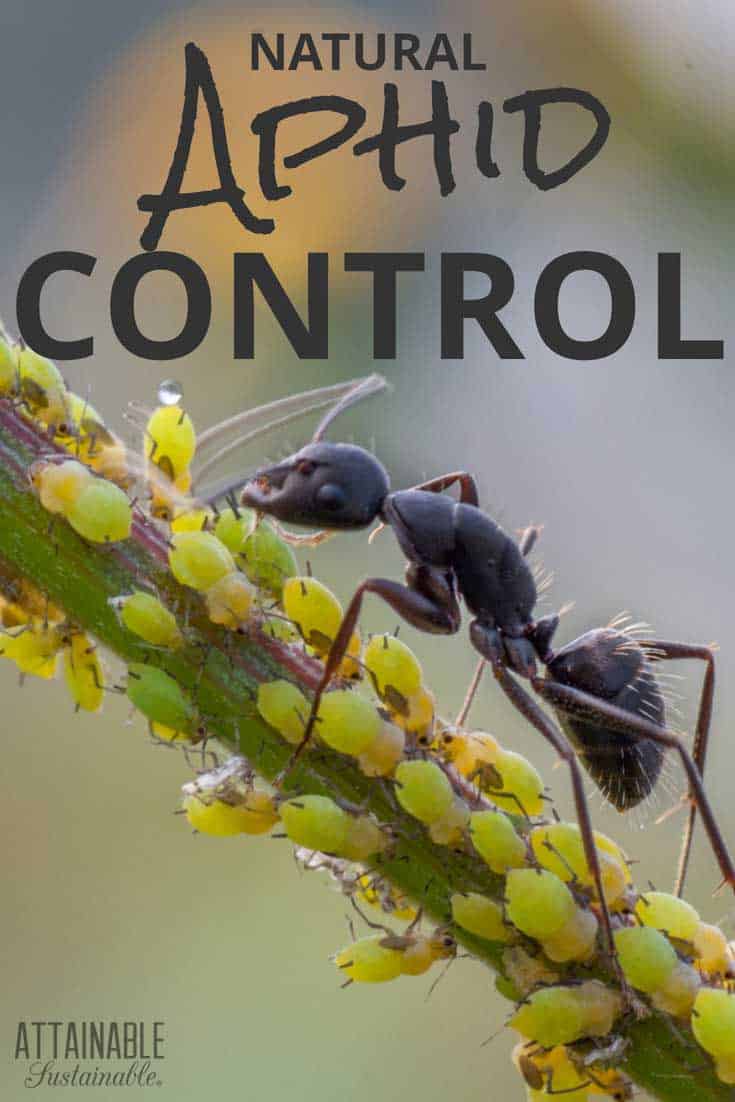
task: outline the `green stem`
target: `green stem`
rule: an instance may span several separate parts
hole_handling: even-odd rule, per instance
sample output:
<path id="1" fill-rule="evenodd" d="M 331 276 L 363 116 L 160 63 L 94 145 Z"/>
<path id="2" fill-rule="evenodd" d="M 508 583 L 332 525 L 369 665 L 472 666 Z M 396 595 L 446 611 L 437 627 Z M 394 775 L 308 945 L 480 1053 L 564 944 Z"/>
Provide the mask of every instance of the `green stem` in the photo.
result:
<path id="1" fill-rule="evenodd" d="M 142 515 L 136 515 L 132 537 L 123 544 L 106 547 L 86 543 L 63 521 L 53 521 L 29 486 L 27 472 L 32 461 L 52 450 L 48 441 L 8 401 L 0 400 L 0 587 L 24 576 L 37 585 L 68 617 L 125 662 L 145 661 L 167 670 L 195 700 L 204 724 L 229 750 L 243 753 L 266 779 L 272 779 L 286 762 L 293 749 L 261 720 L 253 704 L 259 682 L 286 677 L 310 693 L 319 679 L 318 663 L 253 630 L 248 636 L 233 636 L 209 622 L 199 595 L 178 585 L 167 570 L 165 541 L 158 530 Z M 300 791 L 322 793 L 366 806 L 380 821 L 393 825 L 397 839 L 395 850 L 380 866 L 381 873 L 422 904 L 424 912 L 441 924 L 450 921 L 450 897 L 454 892 L 477 891 L 501 901 L 504 882 L 477 858 L 434 845 L 419 826 L 397 806 L 389 783 L 368 779 L 346 759 L 321 747 L 310 752 L 290 777 L 290 786 Z M 724 1102 L 732 1099 L 732 1090 L 717 1080 L 705 1055 L 695 1043 L 688 1028 L 659 1013 L 640 1021 L 622 1021 L 620 1031 L 629 1042 L 624 1067 L 637 1083 L 667 1102 Z M 153 648 L 122 629 L 107 599 L 140 587 L 157 589 L 182 624 L 187 624 L 187 645 L 176 653 Z M 504 947 L 456 930 L 459 942 L 502 975 Z M 591 974 L 580 966 L 553 966 L 567 977 Z M 610 976 L 598 967 L 594 973 L 612 982 Z"/>

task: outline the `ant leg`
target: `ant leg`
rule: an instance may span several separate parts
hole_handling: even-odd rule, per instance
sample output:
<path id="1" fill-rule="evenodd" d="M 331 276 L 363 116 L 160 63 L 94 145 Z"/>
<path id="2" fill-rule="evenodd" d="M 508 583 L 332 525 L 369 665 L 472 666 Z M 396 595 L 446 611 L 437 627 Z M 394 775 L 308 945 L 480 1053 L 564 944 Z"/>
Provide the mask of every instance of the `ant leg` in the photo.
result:
<path id="1" fill-rule="evenodd" d="M 335 530 L 316 530 L 312 532 L 304 533 L 294 533 L 284 529 L 280 523 L 273 518 L 269 518 L 269 522 L 282 540 L 291 546 L 312 548 L 316 547 L 332 538 L 337 534 Z"/>
<path id="2" fill-rule="evenodd" d="M 695 735 L 691 755 L 703 779 L 712 716 L 715 679 L 715 664 L 713 648 L 706 646 L 685 644 L 661 640 L 643 640 L 641 644 L 645 650 L 655 652 L 650 655 L 652 660 L 670 660 L 693 659 L 704 661 L 706 666 L 700 697 Z M 690 857 L 697 812 L 697 806 L 690 788 L 688 815 L 683 834 L 673 894 L 682 896 Z"/>
<path id="3" fill-rule="evenodd" d="M 486 662 L 484 658 L 480 658 L 465 696 L 462 706 L 455 720 L 455 726 L 459 728 L 463 727 L 475 698 L 484 670 Z"/>
<path id="4" fill-rule="evenodd" d="M 427 633 L 453 634 L 459 629 L 460 615 L 455 595 L 445 576 L 429 567 L 411 564 L 408 571 L 409 585 L 404 585 L 388 579 L 372 578 L 361 583 L 348 605 L 339 630 L 326 659 L 324 671 L 315 691 L 303 736 L 285 767 L 274 782 L 276 788 L 281 786 L 311 740 L 321 698 L 343 659 L 356 626 L 365 593 L 373 593 L 380 597 L 407 622 Z"/>
<path id="5" fill-rule="evenodd" d="M 603 889 L 601 871 L 584 784 L 583 774 L 574 750 L 562 732 L 538 704 L 512 676 L 500 661 L 492 661 L 493 674 L 500 686 L 516 708 L 554 748 L 562 760 L 566 762 L 570 770 L 575 807 L 587 864 L 596 890 L 606 945 L 611 959 L 617 969 L 617 961 L 610 915 Z"/>
<path id="6" fill-rule="evenodd" d="M 460 502 L 479 507 L 479 497 L 476 483 L 472 475 L 464 471 L 457 471 L 440 476 L 418 485 L 411 487 L 412 490 L 436 493 L 440 493 L 449 488 L 457 482 L 460 486 Z"/>
<path id="7" fill-rule="evenodd" d="M 723 875 L 723 881 L 735 889 L 735 867 L 707 797 L 697 765 L 681 739 L 671 731 L 635 714 L 585 692 L 552 680 L 534 677 L 532 683 L 535 690 L 552 706 L 568 713 L 622 732 L 635 739 L 647 739 L 673 749 L 678 753 L 688 779 L 690 791 L 700 814 L 713 851 Z"/>
<path id="8" fill-rule="evenodd" d="M 439 494 L 458 482 L 460 486 L 460 503 L 479 506 L 479 498 L 475 479 L 467 472 L 460 471 L 447 474 L 409 488 L 413 490 Z M 371 532 L 367 542 L 371 543 L 387 525 L 381 521 Z"/>

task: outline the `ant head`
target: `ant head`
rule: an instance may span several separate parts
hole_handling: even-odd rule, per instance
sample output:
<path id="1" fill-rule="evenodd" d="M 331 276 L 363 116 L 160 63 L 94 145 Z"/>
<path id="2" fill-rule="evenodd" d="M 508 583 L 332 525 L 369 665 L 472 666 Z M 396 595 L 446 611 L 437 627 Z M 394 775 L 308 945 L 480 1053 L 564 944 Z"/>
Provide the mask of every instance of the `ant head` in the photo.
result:
<path id="1" fill-rule="evenodd" d="M 362 528 L 373 522 L 379 514 L 383 501 L 389 490 L 389 481 L 385 469 L 371 453 L 352 444 L 311 443 L 276 466 L 259 470 L 242 492 L 242 504 L 272 516 L 287 523 L 332 529 Z"/>
<path id="2" fill-rule="evenodd" d="M 549 671 L 556 680 L 605 699 L 613 699 L 626 687 L 636 680 L 645 662 L 645 654 L 637 643 L 629 636 L 612 628 L 600 628 L 588 632 L 557 652 L 548 664 Z"/>

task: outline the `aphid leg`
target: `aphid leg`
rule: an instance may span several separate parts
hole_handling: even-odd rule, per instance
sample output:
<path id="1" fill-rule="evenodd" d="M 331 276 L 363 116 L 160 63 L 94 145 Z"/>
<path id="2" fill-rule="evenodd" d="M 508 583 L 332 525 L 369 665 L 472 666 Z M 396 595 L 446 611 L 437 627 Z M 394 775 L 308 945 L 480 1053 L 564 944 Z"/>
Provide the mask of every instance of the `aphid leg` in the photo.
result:
<path id="1" fill-rule="evenodd" d="M 357 623 L 365 594 L 373 593 L 380 597 L 406 621 L 421 630 L 432 633 L 453 634 L 459 629 L 461 618 L 455 594 L 445 576 L 429 567 L 410 564 L 407 573 L 408 585 L 403 585 L 392 580 L 377 578 L 368 579 L 359 586 L 346 609 L 340 628 L 327 656 L 323 673 L 315 691 L 303 736 L 286 765 L 274 782 L 276 788 L 281 786 L 311 740 L 322 696 L 345 656 Z"/>
<path id="2" fill-rule="evenodd" d="M 707 797 L 697 765 L 679 736 L 669 730 L 619 707 L 577 689 L 544 678 L 534 677 L 532 681 L 534 688 L 549 704 L 573 715 L 583 715 L 585 719 L 600 723 L 608 727 L 625 733 L 635 740 L 646 739 L 675 750 L 678 754 L 687 777 L 692 797 L 700 814 L 713 851 L 723 875 L 723 881 L 735 889 L 735 867 Z"/>
<path id="3" fill-rule="evenodd" d="M 366 916 L 358 904 L 354 895 L 350 895 L 350 902 L 354 909 L 366 925 L 371 929 L 379 931 L 389 936 L 393 936 L 393 930 L 383 924 L 374 922 Z M 354 929 L 351 922 L 350 924 L 353 940 L 355 940 L 354 933 Z"/>
<path id="4" fill-rule="evenodd" d="M 667 641 L 646 639 L 640 642 L 645 650 L 653 652 L 650 657 L 654 660 L 662 659 L 667 660 L 697 659 L 705 662 L 705 672 L 700 697 L 695 735 L 692 750 L 692 756 L 701 777 L 703 778 L 712 716 L 715 679 L 715 662 L 713 649 L 709 646 L 693 645 Z M 690 857 L 697 812 L 697 805 L 690 787 L 688 815 L 683 834 L 673 893 L 678 896 L 682 895 Z"/>
<path id="5" fill-rule="evenodd" d="M 610 957 L 616 970 L 620 972 L 615 949 L 610 916 L 603 888 L 601 871 L 585 789 L 582 771 L 573 748 L 561 731 L 539 705 L 513 677 L 500 661 L 496 660 L 492 664 L 493 673 L 500 686 L 517 709 L 552 746 L 569 767 L 577 817 L 588 867 L 595 886 L 605 940 Z M 621 983 L 625 983 L 621 974 Z"/>

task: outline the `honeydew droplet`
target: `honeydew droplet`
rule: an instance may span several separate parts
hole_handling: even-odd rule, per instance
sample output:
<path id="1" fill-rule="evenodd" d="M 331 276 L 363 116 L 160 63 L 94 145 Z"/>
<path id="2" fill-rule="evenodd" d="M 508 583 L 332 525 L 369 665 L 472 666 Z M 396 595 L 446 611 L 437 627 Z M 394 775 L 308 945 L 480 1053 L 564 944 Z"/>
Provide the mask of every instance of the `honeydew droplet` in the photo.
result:
<path id="1" fill-rule="evenodd" d="M 184 392 L 183 384 L 173 379 L 169 379 L 161 382 L 158 388 L 157 395 L 160 404 L 166 406 L 173 406 L 179 404 L 183 398 Z"/>

